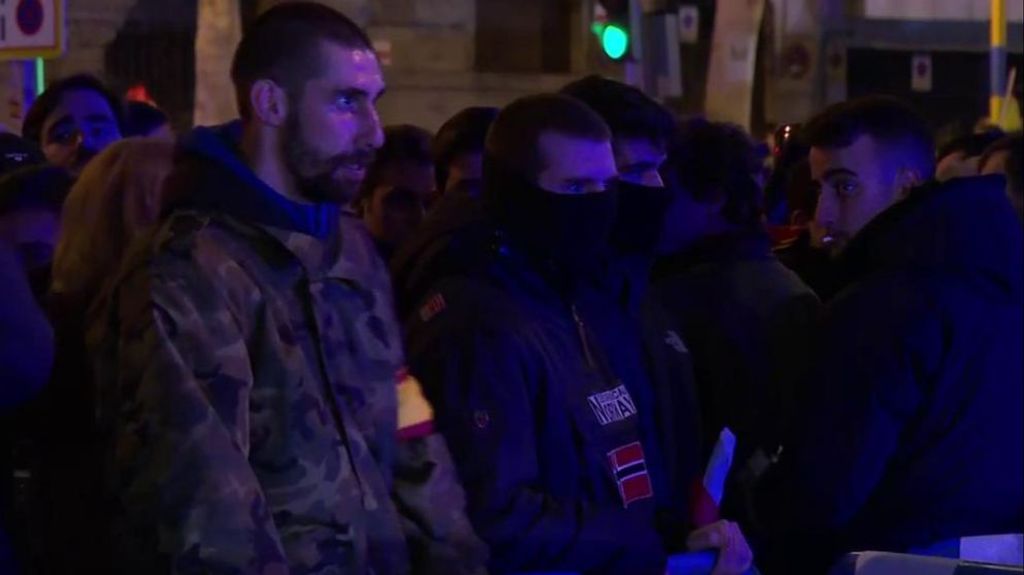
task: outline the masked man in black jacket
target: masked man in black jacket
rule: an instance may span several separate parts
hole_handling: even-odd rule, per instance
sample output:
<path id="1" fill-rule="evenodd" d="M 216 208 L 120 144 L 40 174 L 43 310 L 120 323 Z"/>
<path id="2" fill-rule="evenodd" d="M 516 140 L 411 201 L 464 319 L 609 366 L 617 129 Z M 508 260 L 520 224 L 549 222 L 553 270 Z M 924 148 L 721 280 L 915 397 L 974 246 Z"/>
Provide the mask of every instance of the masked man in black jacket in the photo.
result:
<path id="1" fill-rule="evenodd" d="M 618 175 L 608 127 L 593 111 L 569 96 L 543 95 L 520 99 L 500 113 L 488 135 L 484 161 L 483 202 L 488 222 L 493 226 L 489 254 L 477 268 L 438 283 L 414 313 L 408 328 L 410 363 L 436 408 L 436 424 L 449 442 L 468 494 L 471 519 L 492 550 L 491 572 L 510 573 L 534 570 L 567 570 L 590 574 L 618 573 L 663 574 L 668 553 L 689 548 L 718 548 L 723 572 L 742 572 L 750 563 L 750 552 L 737 526 L 723 521 L 690 534 L 685 497 L 690 479 L 671 461 L 675 454 L 644 431 L 662 404 L 678 402 L 680 420 L 689 416 L 683 396 L 656 397 L 656 377 L 681 379 L 687 364 L 673 366 L 667 353 L 657 369 L 648 369 L 649 344 L 673 347 L 662 332 L 652 337 L 595 281 L 603 269 L 617 212 L 616 182 Z"/>

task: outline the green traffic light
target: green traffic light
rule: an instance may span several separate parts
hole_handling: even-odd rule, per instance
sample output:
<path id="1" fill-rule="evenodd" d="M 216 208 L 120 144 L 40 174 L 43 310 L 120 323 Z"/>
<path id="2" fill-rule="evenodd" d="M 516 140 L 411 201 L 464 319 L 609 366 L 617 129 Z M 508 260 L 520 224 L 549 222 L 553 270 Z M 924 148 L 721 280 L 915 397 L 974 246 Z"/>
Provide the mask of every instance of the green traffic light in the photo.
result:
<path id="1" fill-rule="evenodd" d="M 601 34 L 601 42 L 602 48 L 607 56 L 613 59 L 620 59 L 626 54 L 629 44 L 629 36 L 626 30 L 613 24 L 605 26 Z"/>

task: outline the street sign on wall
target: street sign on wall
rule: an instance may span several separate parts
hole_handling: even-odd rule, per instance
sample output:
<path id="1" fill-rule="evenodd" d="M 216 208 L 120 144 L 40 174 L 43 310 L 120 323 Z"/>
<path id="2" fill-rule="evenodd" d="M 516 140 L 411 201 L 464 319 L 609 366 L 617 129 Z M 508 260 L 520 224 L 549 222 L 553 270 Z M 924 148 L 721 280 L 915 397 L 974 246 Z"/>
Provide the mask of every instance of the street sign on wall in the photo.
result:
<path id="1" fill-rule="evenodd" d="M 931 92 L 933 87 L 933 82 L 932 59 L 931 55 L 926 53 L 919 53 L 913 55 L 911 62 L 911 89 L 915 92 Z"/>
<path id="2" fill-rule="evenodd" d="M 15 60 L 35 58 L 55 58 L 63 53 L 66 45 L 65 22 L 65 0 L 0 0 L 0 60 Z"/>

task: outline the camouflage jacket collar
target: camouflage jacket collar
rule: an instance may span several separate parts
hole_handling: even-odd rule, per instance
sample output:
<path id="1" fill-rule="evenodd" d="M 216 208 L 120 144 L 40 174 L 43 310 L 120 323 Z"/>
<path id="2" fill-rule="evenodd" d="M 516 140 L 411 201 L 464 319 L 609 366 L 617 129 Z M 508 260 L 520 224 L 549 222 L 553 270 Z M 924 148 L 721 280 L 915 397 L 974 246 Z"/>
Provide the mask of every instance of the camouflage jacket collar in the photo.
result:
<path id="1" fill-rule="evenodd" d="M 373 268 L 377 256 L 372 249 L 372 243 L 352 241 L 354 235 L 360 233 L 361 222 L 350 216 L 343 214 L 338 217 L 331 234 L 324 238 L 265 225 L 258 226 L 283 246 L 301 263 L 310 281 L 319 281 L 327 278 L 361 285 L 366 283 L 366 270 Z"/>

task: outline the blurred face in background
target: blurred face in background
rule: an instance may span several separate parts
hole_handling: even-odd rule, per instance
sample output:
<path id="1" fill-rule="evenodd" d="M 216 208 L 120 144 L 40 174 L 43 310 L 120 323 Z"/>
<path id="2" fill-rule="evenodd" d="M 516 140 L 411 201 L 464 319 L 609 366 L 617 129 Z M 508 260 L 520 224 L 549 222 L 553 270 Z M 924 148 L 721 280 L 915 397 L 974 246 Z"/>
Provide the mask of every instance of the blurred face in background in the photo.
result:
<path id="1" fill-rule="evenodd" d="M 463 182 L 479 182 L 482 177 L 482 159 L 483 155 L 482 150 L 474 153 L 466 152 L 456 155 L 448 167 L 448 175 L 445 184 L 445 190 L 451 189 Z"/>
<path id="2" fill-rule="evenodd" d="M 60 228 L 60 222 L 59 215 L 49 210 L 41 208 L 25 208 L 0 216 L 0 238 L 15 246 L 27 270 L 48 266 L 52 259 L 54 248 Z"/>
<path id="3" fill-rule="evenodd" d="M 378 242 L 390 247 L 395 248 L 405 242 L 419 226 L 425 214 L 425 207 L 435 193 L 434 167 L 431 163 L 401 162 L 384 168 L 381 173 L 380 181 L 364 206 L 364 220 L 371 234 Z"/>
<path id="4" fill-rule="evenodd" d="M 985 163 L 981 168 L 981 175 L 992 175 L 997 174 L 1004 175 L 1007 180 L 1006 192 L 1011 204 L 1020 216 L 1024 219 L 1024 192 L 1019 187 L 1022 175 L 1019 173 L 1014 176 L 1010 173 L 1012 161 L 1010 150 L 1002 150 L 992 154 L 986 159 Z M 1015 181 L 1018 187 L 1015 188 Z"/>
<path id="5" fill-rule="evenodd" d="M 89 160 L 113 142 L 120 140 L 122 136 L 114 112 L 102 94 L 91 90 L 70 90 L 63 95 L 59 104 L 45 120 L 42 127 L 41 142 L 43 153 L 50 164 L 63 168 L 77 176 Z"/>

